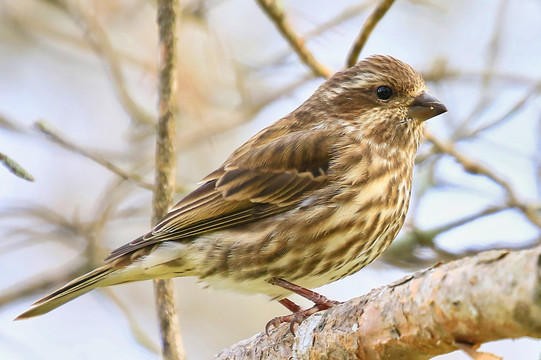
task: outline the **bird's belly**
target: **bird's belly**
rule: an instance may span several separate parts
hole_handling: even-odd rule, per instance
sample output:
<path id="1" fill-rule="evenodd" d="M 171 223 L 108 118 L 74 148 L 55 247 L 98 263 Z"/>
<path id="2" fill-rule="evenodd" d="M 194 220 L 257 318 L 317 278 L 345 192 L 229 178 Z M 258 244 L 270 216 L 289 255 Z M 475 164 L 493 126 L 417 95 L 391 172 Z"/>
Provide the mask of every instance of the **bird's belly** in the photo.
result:
<path id="1" fill-rule="evenodd" d="M 273 262 L 265 264 L 258 265 L 257 254 L 253 254 L 254 261 L 250 265 L 230 271 L 222 271 L 200 277 L 202 282 L 215 289 L 229 289 L 244 293 L 263 294 L 279 299 L 288 296 L 290 292 L 277 286 L 269 284 L 268 280 L 274 277 L 281 278 L 309 289 L 316 288 L 335 281 L 358 271 L 370 263 L 384 251 L 395 237 L 397 230 L 395 225 L 385 227 L 379 234 L 373 234 L 373 241 L 367 241 L 362 232 L 357 233 L 353 230 L 332 234 L 321 241 L 321 246 L 313 249 L 308 252 L 291 250 L 283 254 Z"/>

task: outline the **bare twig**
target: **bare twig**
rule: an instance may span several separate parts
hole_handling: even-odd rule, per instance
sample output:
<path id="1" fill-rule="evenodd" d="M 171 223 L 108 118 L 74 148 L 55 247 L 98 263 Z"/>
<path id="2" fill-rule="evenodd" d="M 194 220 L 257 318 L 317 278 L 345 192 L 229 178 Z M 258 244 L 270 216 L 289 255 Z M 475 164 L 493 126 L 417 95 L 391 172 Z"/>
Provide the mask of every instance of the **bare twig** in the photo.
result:
<path id="1" fill-rule="evenodd" d="M 363 25 L 360 32 L 357 37 L 352 46 L 349 52 L 346 63 L 347 67 L 351 67 L 356 63 L 360 53 L 367 41 L 371 33 L 377 24 L 383 17 L 389 9 L 394 2 L 394 0 L 381 0 L 380 2 L 374 10 L 369 16 Z"/>
<path id="2" fill-rule="evenodd" d="M 34 126 L 38 131 L 46 135 L 49 139 L 65 148 L 75 152 L 88 158 L 101 165 L 119 176 L 123 179 L 131 182 L 145 189 L 153 190 L 154 186 L 142 180 L 140 175 L 127 173 L 110 162 L 88 151 L 71 141 L 54 129 L 48 124 L 42 120 L 34 123 Z"/>
<path id="3" fill-rule="evenodd" d="M 472 120 L 478 118 L 481 113 L 491 104 L 491 99 L 493 95 L 492 87 L 490 85 L 494 77 L 494 66 L 500 54 L 502 35 L 504 27 L 505 18 L 507 11 L 508 0 L 501 0 L 499 5 L 491 38 L 489 44 L 486 59 L 485 71 L 482 77 L 482 87 L 480 91 L 481 97 L 472 111 L 469 116 L 465 117 L 461 124 L 456 127 L 455 133 L 452 137 L 454 140 L 462 137 L 464 130 Z"/>
<path id="4" fill-rule="evenodd" d="M 179 7 L 178 0 L 157 0 L 157 20 L 159 32 L 158 63 L 158 72 L 159 109 L 158 130 L 156 144 L 156 185 L 153 201 L 153 224 L 157 223 L 167 212 L 173 202 L 176 162 L 176 155 L 174 147 L 175 129 L 175 124 L 173 116 L 173 104 L 176 87 L 176 45 L 177 37 L 176 30 Z M 176 360 L 185 359 L 177 313 L 175 308 L 173 283 L 171 279 L 165 280 L 154 280 L 155 295 L 161 335 L 163 358 L 167 360 Z"/>
<path id="5" fill-rule="evenodd" d="M 472 174 L 485 176 L 501 187 L 507 195 L 509 206 L 519 209 L 533 225 L 541 229 L 541 217 L 537 210 L 532 206 L 521 201 L 515 190 L 508 181 L 496 174 L 489 168 L 473 160 L 456 150 L 452 144 L 444 142 L 436 138 L 430 133 L 430 132 L 426 132 L 426 139 L 434 145 L 438 151 L 442 152 L 451 156 L 459 163 L 461 164 L 465 171 Z"/>
<path id="6" fill-rule="evenodd" d="M 102 288 L 98 290 L 103 293 L 107 297 L 121 310 L 124 316 L 127 320 L 129 324 L 131 331 L 134 336 L 136 341 L 141 345 L 153 353 L 158 354 L 159 350 L 151 338 L 147 334 L 144 329 L 140 326 L 137 320 L 130 310 L 128 306 L 125 305 L 120 298 L 116 296 L 114 292 L 109 288 Z"/>
<path id="7" fill-rule="evenodd" d="M 261 111 L 261 109 L 280 98 L 285 97 L 289 95 L 300 86 L 304 84 L 314 77 L 313 73 L 308 73 L 300 78 L 295 80 L 283 87 L 269 94 L 260 100 L 246 107 L 238 107 L 239 115 L 231 121 L 222 121 L 218 120 L 209 125 L 194 130 L 189 132 L 185 132 L 181 135 L 177 137 L 177 150 L 181 151 L 206 141 L 211 137 L 221 134 L 252 120 L 255 115 Z"/>
<path id="8" fill-rule="evenodd" d="M 468 344 L 474 347 L 478 344 L 499 339 L 526 337 L 541 338 L 541 305 L 538 300 L 541 287 L 540 268 L 541 248 L 534 249 L 513 252 L 507 251 L 491 251 L 412 274 L 392 284 L 372 291 L 366 295 L 346 302 L 332 309 L 312 316 L 303 322 L 293 337 L 288 331 L 288 326 L 283 326 L 274 331 L 270 337 L 262 333 L 222 351 L 214 359 L 238 360 L 243 359 L 291 359 L 352 358 L 367 360 L 378 359 L 410 359 L 423 360 L 461 348 L 460 344 Z"/>
<path id="9" fill-rule="evenodd" d="M 346 8 L 334 17 L 325 22 L 320 24 L 315 28 L 304 35 L 305 41 L 315 38 L 341 24 L 357 16 L 375 2 L 375 0 L 368 0 L 362 3 L 352 5 Z M 262 69 L 268 69 L 269 66 L 275 66 L 282 63 L 291 53 L 291 49 L 287 49 L 273 57 L 273 58 L 265 62 L 267 65 L 262 66 Z"/>
<path id="10" fill-rule="evenodd" d="M 283 8 L 282 3 L 276 0 L 257 0 L 258 3 L 293 49 L 303 63 L 309 67 L 315 75 L 329 78 L 333 72 L 329 68 L 317 61 L 311 52 L 307 48 L 305 45 L 305 41 L 301 36 L 297 35 L 287 20 Z"/>
<path id="11" fill-rule="evenodd" d="M 18 177 L 28 181 L 34 181 L 34 177 L 15 161 L 6 155 L 2 153 L 0 153 L 0 163 L 1 163 L 12 173 Z"/>
<path id="12" fill-rule="evenodd" d="M 514 106 L 509 109 L 505 114 L 492 121 L 489 123 L 479 127 L 467 134 L 464 138 L 472 138 L 485 131 L 491 129 L 504 123 L 516 115 L 516 113 L 523 109 L 530 99 L 534 97 L 540 89 L 540 85 L 537 85 L 532 88 L 527 90 L 524 96 L 517 101 Z"/>
<path id="13" fill-rule="evenodd" d="M 101 56 L 111 75 L 115 89 L 124 108 L 135 124 L 155 125 L 153 118 L 142 109 L 131 96 L 126 85 L 126 83 L 118 57 L 106 33 L 97 21 L 88 15 L 78 6 L 76 2 L 63 0 L 42 0 L 55 6 L 71 15 L 74 21 L 84 30 L 84 34 L 92 47 L 97 54 Z"/>
<path id="14" fill-rule="evenodd" d="M 89 270 L 89 263 L 85 263 L 68 270 L 63 269 L 62 271 L 54 275 L 45 276 L 41 275 L 37 280 L 27 282 L 22 286 L 18 286 L 4 292 L 0 297 L 0 307 L 20 299 L 22 298 L 34 296 L 46 290 L 49 290 L 76 277 Z"/>
<path id="15" fill-rule="evenodd" d="M 47 21 L 47 18 L 40 18 L 41 21 L 28 21 L 28 14 L 14 11 L 5 13 L 4 21 L 9 21 L 9 25 L 28 35 L 34 36 L 38 39 L 45 38 L 55 42 L 64 44 L 72 48 L 79 49 L 85 51 L 94 51 L 88 42 L 81 42 L 81 38 L 79 34 L 74 34 L 70 31 L 65 29 L 54 22 Z M 135 66 L 147 72 L 155 71 L 155 64 L 148 62 L 148 61 L 122 49 L 113 49 L 115 52 L 114 56 L 117 57 L 126 64 Z M 64 11 L 64 9 L 60 8 L 59 9 Z"/>
<path id="16" fill-rule="evenodd" d="M 394 241 L 392 245 L 383 255 L 383 259 L 386 263 L 403 268 L 419 268 L 434 263 L 435 257 L 440 260 L 445 261 L 453 260 L 478 253 L 481 250 L 477 250 L 470 249 L 454 253 L 443 250 L 437 246 L 435 241 L 437 236 L 461 226 L 487 216 L 509 209 L 509 207 L 503 206 L 493 206 L 471 215 L 428 230 L 423 230 L 414 226 L 401 238 Z M 434 256 L 421 258 L 415 250 L 421 247 L 430 249 L 434 252 Z M 526 247 L 532 247 L 528 243 Z"/>

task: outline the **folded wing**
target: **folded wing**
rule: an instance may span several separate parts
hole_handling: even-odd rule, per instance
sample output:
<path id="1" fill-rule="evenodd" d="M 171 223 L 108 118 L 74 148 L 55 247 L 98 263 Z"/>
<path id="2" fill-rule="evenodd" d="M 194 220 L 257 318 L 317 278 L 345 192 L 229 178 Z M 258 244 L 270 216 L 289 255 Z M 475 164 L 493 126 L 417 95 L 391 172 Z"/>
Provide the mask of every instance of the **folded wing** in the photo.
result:
<path id="1" fill-rule="evenodd" d="M 196 236 L 209 232 L 251 222 L 284 212 L 293 208 L 303 199 L 328 182 L 328 167 L 336 137 L 324 129 L 308 132 L 296 132 L 281 136 L 254 147 L 252 142 L 247 150 L 242 148 L 236 152 L 218 169 L 206 177 L 203 184 L 174 206 L 152 231 L 113 251 L 106 260 L 112 261 L 122 256 L 164 241 L 187 241 Z"/>

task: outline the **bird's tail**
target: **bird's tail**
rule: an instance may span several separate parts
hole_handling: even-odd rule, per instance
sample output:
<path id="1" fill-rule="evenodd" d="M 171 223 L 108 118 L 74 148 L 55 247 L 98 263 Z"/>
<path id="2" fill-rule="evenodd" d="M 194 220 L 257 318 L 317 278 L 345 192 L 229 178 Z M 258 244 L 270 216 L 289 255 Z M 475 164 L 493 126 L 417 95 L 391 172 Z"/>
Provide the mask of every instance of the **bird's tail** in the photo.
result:
<path id="1" fill-rule="evenodd" d="M 107 281 L 112 272 L 117 271 L 113 266 L 113 264 L 107 264 L 77 278 L 73 280 L 54 292 L 34 303 L 31 308 L 18 316 L 15 320 L 20 320 L 42 315 L 95 288 L 105 285 L 111 285 L 110 281 Z"/>

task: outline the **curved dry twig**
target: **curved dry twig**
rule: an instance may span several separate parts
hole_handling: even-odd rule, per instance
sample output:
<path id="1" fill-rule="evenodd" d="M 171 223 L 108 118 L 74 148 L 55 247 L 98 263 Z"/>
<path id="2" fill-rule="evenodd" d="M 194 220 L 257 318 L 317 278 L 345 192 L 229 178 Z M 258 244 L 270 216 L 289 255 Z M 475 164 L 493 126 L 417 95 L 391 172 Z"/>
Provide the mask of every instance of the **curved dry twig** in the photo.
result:
<path id="1" fill-rule="evenodd" d="M 382 0 L 374 10 L 369 16 L 363 25 L 360 32 L 357 37 L 352 46 L 349 52 L 346 63 L 347 67 L 350 67 L 356 64 L 360 53 L 367 41 L 371 33 L 377 24 L 383 17 L 389 9 L 394 2 L 394 0 Z"/>
<path id="2" fill-rule="evenodd" d="M 49 125 L 43 120 L 34 123 L 34 127 L 41 133 L 47 136 L 49 139 L 65 148 L 75 152 L 88 158 L 101 165 L 107 169 L 121 177 L 123 179 L 131 182 L 145 189 L 151 190 L 155 189 L 153 185 L 142 180 L 142 177 L 136 174 L 129 174 L 110 162 L 82 148 L 82 147 L 67 139 Z"/>
<path id="3" fill-rule="evenodd" d="M 485 176 L 501 187 L 507 196 L 507 203 L 509 207 L 518 208 L 532 224 L 541 229 L 541 214 L 537 211 L 536 207 L 522 201 L 521 200 L 515 190 L 508 181 L 495 173 L 489 168 L 459 152 L 455 148 L 451 143 L 447 143 L 438 139 L 429 132 L 427 130 L 426 135 L 426 139 L 432 143 L 438 151 L 452 156 L 457 162 L 461 164 L 465 171 L 472 174 Z"/>
<path id="4" fill-rule="evenodd" d="M 287 20 L 284 12 L 281 6 L 279 6 L 276 0 L 256 0 L 266 14 L 267 14 L 282 35 L 288 42 L 303 63 L 309 67 L 315 75 L 325 77 L 323 78 L 328 78 L 332 75 L 333 71 L 316 60 L 313 54 L 309 51 L 305 45 L 305 41 L 301 36 L 297 35 Z"/>

